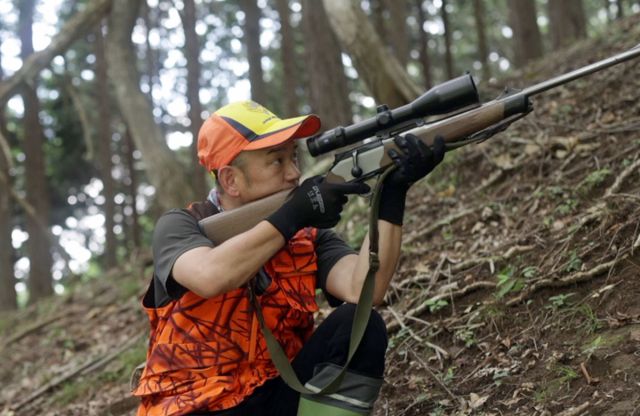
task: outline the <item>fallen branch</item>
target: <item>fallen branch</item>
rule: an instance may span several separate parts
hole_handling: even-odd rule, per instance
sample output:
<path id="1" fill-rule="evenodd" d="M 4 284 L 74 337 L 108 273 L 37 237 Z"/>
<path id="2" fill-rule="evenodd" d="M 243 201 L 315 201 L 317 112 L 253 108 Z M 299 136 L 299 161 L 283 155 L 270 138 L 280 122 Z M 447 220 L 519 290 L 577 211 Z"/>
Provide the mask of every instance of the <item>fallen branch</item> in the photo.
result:
<path id="1" fill-rule="evenodd" d="M 434 350 L 439 354 L 447 358 L 451 355 L 448 352 L 442 348 L 425 340 L 413 332 L 410 328 L 406 326 L 399 313 L 397 313 L 393 308 L 389 307 L 386 309 L 388 309 L 401 327 L 401 328 L 405 330 L 409 333 L 411 337 L 420 343 L 425 345 Z"/>
<path id="2" fill-rule="evenodd" d="M 438 294 L 427 300 L 420 305 L 408 311 L 405 315 L 408 318 L 419 315 L 429 307 L 429 301 L 436 301 L 442 299 L 447 299 L 449 298 L 456 299 L 478 290 L 483 289 L 495 289 L 497 283 L 489 281 L 479 281 L 468 285 L 461 289 L 456 291 Z M 389 333 L 396 331 L 400 326 L 397 321 L 389 324 L 387 327 Z"/>
<path id="3" fill-rule="evenodd" d="M 576 272 L 564 278 L 559 279 L 555 278 L 543 279 L 536 282 L 525 291 L 521 292 L 519 296 L 509 300 L 506 304 L 510 306 L 520 303 L 529 297 L 535 292 L 544 288 L 557 287 L 562 287 L 577 283 L 583 282 L 589 280 L 598 275 L 603 273 L 616 265 L 617 262 L 627 257 L 626 253 L 625 255 L 608 262 L 599 265 L 587 271 Z"/>
<path id="4" fill-rule="evenodd" d="M 130 348 L 143 337 L 147 334 L 143 332 L 132 338 L 111 354 L 104 356 L 95 357 L 87 361 L 87 362 L 64 373 L 42 386 L 19 402 L 9 408 L 13 411 L 16 411 L 35 401 L 54 388 L 71 379 L 78 375 L 85 374 L 92 370 L 100 367 L 111 361 Z"/>
<path id="5" fill-rule="evenodd" d="M 439 220 L 422 230 L 418 232 L 410 234 L 403 242 L 403 244 L 410 244 L 419 238 L 429 234 L 437 229 L 442 226 L 450 224 L 455 221 L 467 215 L 472 213 L 478 209 L 476 208 L 472 208 L 470 209 L 466 209 L 452 214 L 446 217 Z"/>
<path id="6" fill-rule="evenodd" d="M 556 416 L 576 416 L 582 414 L 586 409 L 590 407 L 590 402 L 585 402 L 585 403 L 577 407 L 572 407 L 563 411 L 562 412 L 557 414 Z"/>
<path id="7" fill-rule="evenodd" d="M 536 246 L 531 245 L 529 246 L 514 246 L 507 250 L 504 255 L 498 256 L 481 257 L 469 259 L 455 264 L 447 270 L 451 272 L 456 273 L 470 268 L 479 265 L 490 263 L 495 263 L 502 262 L 509 259 L 516 254 L 521 254 L 533 250 Z M 422 274 L 417 276 L 404 279 L 397 284 L 397 288 L 401 288 L 410 283 L 419 283 L 428 279 L 434 282 L 442 269 L 442 264 L 444 260 L 450 260 L 445 257 L 438 265 L 433 274 Z"/>
<path id="8" fill-rule="evenodd" d="M 622 185 L 623 181 L 628 177 L 635 172 L 637 172 L 640 167 L 640 159 L 636 155 L 636 160 L 621 172 L 616 178 L 613 184 L 606 191 L 604 196 L 605 198 L 610 196 L 618 191 Z"/>
<path id="9" fill-rule="evenodd" d="M 50 324 L 58 320 L 63 317 L 69 315 L 66 313 L 61 313 L 48 318 L 42 321 L 35 323 L 16 334 L 12 336 L 4 342 L 0 348 L 0 352 L 7 348 L 11 344 L 16 342 L 22 339 L 32 333 L 37 331 Z"/>

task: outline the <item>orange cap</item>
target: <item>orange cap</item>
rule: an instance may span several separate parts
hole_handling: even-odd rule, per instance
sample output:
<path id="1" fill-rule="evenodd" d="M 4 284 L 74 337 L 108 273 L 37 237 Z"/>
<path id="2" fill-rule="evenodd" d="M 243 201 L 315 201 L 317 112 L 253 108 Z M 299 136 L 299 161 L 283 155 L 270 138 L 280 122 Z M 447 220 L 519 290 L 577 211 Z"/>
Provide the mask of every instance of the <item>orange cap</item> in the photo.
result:
<path id="1" fill-rule="evenodd" d="M 289 140 L 307 137 L 316 133 L 320 128 L 320 119 L 314 115 L 310 115 L 284 119 L 279 118 L 266 108 L 252 101 L 243 101 L 230 104 L 221 108 L 211 115 L 203 124 L 199 131 L 198 138 L 198 156 L 200 164 L 210 171 L 215 170 L 229 164 L 241 152 L 247 150 L 254 150 L 276 146 Z"/>

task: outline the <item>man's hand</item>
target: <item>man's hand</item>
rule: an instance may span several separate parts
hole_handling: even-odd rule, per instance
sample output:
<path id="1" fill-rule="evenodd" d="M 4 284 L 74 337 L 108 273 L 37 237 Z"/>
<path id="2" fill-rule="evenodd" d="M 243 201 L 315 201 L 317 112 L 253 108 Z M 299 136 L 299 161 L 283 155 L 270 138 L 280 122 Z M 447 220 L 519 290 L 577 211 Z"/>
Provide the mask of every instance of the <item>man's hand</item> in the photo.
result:
<path id="1" fill-rule="evenodd" d="M 369 192 L 369 186 L 363 183 L 347 183 L 337 184 L 325 182 L 321 176 L 314 176 L 306 180 L 298 187 L 292 191 L 284 205 L 266 219 L 288 240 L 299 230 L 308 226 L 319 228 L 331 228 L 339 222 L 341 212 L 349 194 L 363 194 Z"/>
<path id="2" fill-rule="evenodd" d="M 411 185 L 431 172 L 444 158 L 445 148 L 444 140 L 437 136 L 431 149 L 418 138 L 411 134 L 396 137 L 394 141 L 402 153 L 393 150 L 389 150 L 389 155 L 397 168 L 384 180 L 379 214 L 379 218 L 398 225 L 402 225 L 405 205 L 406 194 Z"/>

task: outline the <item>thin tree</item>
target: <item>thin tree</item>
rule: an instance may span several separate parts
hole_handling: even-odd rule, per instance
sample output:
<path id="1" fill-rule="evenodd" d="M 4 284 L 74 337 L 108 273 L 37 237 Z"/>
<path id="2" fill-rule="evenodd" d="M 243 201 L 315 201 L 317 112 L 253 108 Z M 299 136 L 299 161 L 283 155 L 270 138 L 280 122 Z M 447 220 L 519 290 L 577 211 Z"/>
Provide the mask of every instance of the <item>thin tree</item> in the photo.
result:
<path id="1" fill-rule="evenodd" d="M 422 71 L 426 89 L 430 89 L 433 84 L 433 81 L 431 69 L 431 63 L 428 49 L 429 37 L 424 27 L 427 20 L 426 14 L 423 8 L 424 0 L 416 0 L 416 6 L 418 14 L 418 41 L 420 58 L 419 60 L 422 66 Z"/>
<path id="2" fill-rule="evenodd" d="M 100 24 L 95 32 L 95 43 L 97 95 L 97 108 L 99 112 L 97 138 L 97 146 L 98 153 L 96 157 L 101 179 L 104 187 L 103 193 L 105 198 L 104 214 L 105 218 L 105 235 L 106 243 L 104 255 L 106 268 L 110 269 L 116 267 L 117 240 L 114 232 L 115 204 L 115 185 L 112 173 L 112 161 L 111 138 L 112 134 L 111 121 L 111 104 L 108 81 L 103 30 L 104 25 Z"/>
<path id="3" fill-rule="evenodd" d="M 141 152 L 147 177 L 156 190 L 157 201 L 162 209 L 167 209 L 184 206 L 190 201 L 195 200 L 196 196 L 190 178 L 185 174 L 184 169 L 166 143 L 165 139 L 152 114 L 152 109 L 146 97 L 140 90 L 140 79 L 136 64 L 136 58 L 131 41 L 131 35 L 140 7 L 140 0 L 114 0 L 109 23 L 109 28 L 106 45 L 106 53 L 109 79 L 118 102 L 118 106 L 137 148 Z"/>
<path id="4" fill-rule="evenodd" d="M 199 95 L 200 89 L 200 83 L 201 65 L 199 60 L 200 44 L 195 28 L 197 21 L 195 0 L 184 0 L 184 6 L 181 16 L 185 38 L 185 44 L 187 64 L 187 98 L 189 105 L 188 115 L 190 120 L 190 124 L 189 129 L 192 135 L 191 154 L 191 163 L 193 183 L 197 195 L 205 196 L 207 192 L 205 179 L 203 169 L 199 165 L 197 153 L 197 142 L 198 132 L 202 123 L 202 106 Z"/>
<path id="5" fill-rule="evenodd" d="M 509 16 L 509 24 L 513 33 L 513 40 L 514 62 L 516 66 L 520 67 L 532 60 L 541 57 L 543 53 L 542 39 L 537 22 L 537 14 L 534 0 L 507 0 Z"/>
<path id="6" fill-rule="evenodd" d="M 298 113 L 298 104 L 297 91 L 300 82 L 296 62 L 299 60 L 296 58 L 295 43 L 293 29 L 290 22 L 290 9 L 288 0 L 276 0 L 276 8 L 279 15 L 280 24 L 281 46 L 281 58 L 283 69 L 283 89 L 282 93 L 285 103 L 285 108 L 284 115 L 288 117 L 293 116 Z"/>
<path id="7" fill-rule="evenodd" d="M 488 55 L 487 38 L 485 28 L 485 5 L 483 0 L 473 0 L 474 13 L 474 17 L 476 28 L 476 34 L 478 42 L 478 58 L 482 66 L 482 76 L 484 80 L 489 80 L 491 76 L 491 73 L 489 65 Z"/>
<path id="8" fill-rule="evenodd" d="M 341 56 L 340 46 L 331 28 L 322 2 L 315 0 L 302 0 L 302 21 L 304 40 L 306 45 L 305 56 L 311 107 L 312 111 L 319 115 L 325 128 L 352 123 L 352 111 L 347 92 L 348 88 Z"/>
<path id="9" fill-rule="evenodd" d="M 442 0 L 441 11 L 441 16 L 444 28 L 445 54 L 445 62 L 446 74 L 449 79 L 454 78 L 454 69 L 452 53 L 451 27 L 449 21 L 449 14 L 447 8 L 447 0 Z"/>
<path id="10" fill-rule="evenodd" d="M 27 201 L 35 208 L 37 216 L 46 224 L 48 224 L 50 212 L 49 192 L 45 174 L 45 160 L 44 149 L 45 137 L 39 118 L 40 104 L 36 93 L 35 80 L 32 85 L 24 84 L 22 88 L 22 96 L 24 104 L 23 139 L 25 155 L 26 187 Z M 34 218 L 27 216 L 27 230 L 29 237 L 27 243 L 27 250 L 30 263 L 30 268 L 28 281 L 29 295 L 29 302 L 32 303 L 53 293 L 51 272 L 52 266 L 51 246 L 46 232 Z M 24 62 L 33 52 L 33 34 L 32 29 L 35 0 L 24 0 L 19 3 L 19 31 L 21 43 L 21 57 Z"/>
<path id="11" fill-rule="evenodd" d="M 12 244 L 12 214 L 13 206 L 10 194 L 10 158 L 9 149 L 0 149 L 0 150 L 0 176 L 7 181 L 0 180 L 0 311 L 12 310 L 17 308 L 17 298 L 15 288 L 14 264 L 13 259 L 14 250 Z M 0 135 L 4 138 L 1 143 L 6 143 L 8 136 L 6 125 L 5 111 L 6 101 L 0 99 Z M 0 64 L 0 82 L 4 77 L 1 62 Z"/>
<path id="12" fill-rule="evenodd" d="M 616 0 L 615 5 L 616 3 L 617 9 L 616 19 L 620 19 L 624 18 L 625 14 L 624 13 L 624 4 L 623 0 Z"/>
<path id="13" fill-rule="evenodd" d="M 399 106 L 415 99 L 423 91 L 411 79 L 395 56 L 386 49 L 380 47 L 383 43 L 364 13 L 360 6 L 360 2 L 356 0 L 324 0 L 323 2 L 331 25 L 344 50 L 348 52 L 359 75 L 377 102 L 387 104 L 391 107 Z"/>
<path id="14" fill-rule="evenodd" d="M 549 0 L 548 5 L 548 11 L 550 27 L 551 42 L 554 49 L 560 48 L 571 43 L 576 40 L 587 36 L 586 29 L 586 18 L 582 0 Z"/>
<path id="15" fill-rule="evenodd" d="M 260 23 L 261 11 L 257 4 L 257 0 L 240 0 L 240 4 L 245 16 L 243 29 L 244 33 L 243 39 L 247 52 L 247 57 L 249 65 L 249 79 L 251 86 L 251 96 L 253 100 L 263 105 L 267 105 L 267 97 L 266 88 L 263 76 L 262 62 L 262 52 L 260 42 L 260 33 L 261 35 Z"/>
<path id="16" fill-rule="evenodd" d="M 125 183 L 127 186 L 125 191 L 128 195 L 128 201 L 131 213 L 130 217 L 127 222 L 127 229 L 130 236 L 127 240 L 132 243 L 134 249 L 139 249 L 141 246 L 141 231 L 136 203 L 138 190 L 137 189 L 138 185 L 137 172 L 135 166 L 134 154 L 135 150 L 135 145 L 132 139 L 131 135 L 128 130 L 125 130 L 124 139 L 125 145 L 123 150 L 126 162 L 128 174 L 128 179 Z"/>

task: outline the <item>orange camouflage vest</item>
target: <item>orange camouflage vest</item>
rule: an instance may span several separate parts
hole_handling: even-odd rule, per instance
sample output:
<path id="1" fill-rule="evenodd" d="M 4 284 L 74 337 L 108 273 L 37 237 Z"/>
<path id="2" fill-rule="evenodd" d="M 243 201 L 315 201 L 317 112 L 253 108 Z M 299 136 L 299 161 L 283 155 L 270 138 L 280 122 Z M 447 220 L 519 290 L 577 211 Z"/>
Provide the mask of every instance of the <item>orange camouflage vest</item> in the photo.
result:
<path id="1" fill-rule="evenodd" d="M 276 377 L 278 373 L 271 359 L 245 286 L 209 299 L 202 298 L 189 290 L 179 299 L 159 308 L 145 308 L 151 323 L 151 331 L 146 366 L 134 394 L 142 399 L 137 415 L 181 415 L 196 411 L 216 411 L 236 406 L 267 380 Z M 309 228 L 300 231 L 264 267 L 272 280 L 265 293 L 258 297 L 266 322 L 290 359 L 296 356 L 313 331 L 313 314 L 318 308 L 315 298 L 317 264 L 314 243 L 317 230 Z M 203 203 L 188 210 L 197 220 L 213 212 L 202 212 Z"/>

